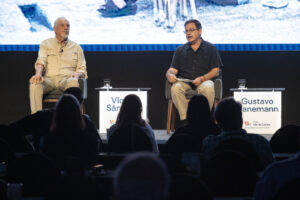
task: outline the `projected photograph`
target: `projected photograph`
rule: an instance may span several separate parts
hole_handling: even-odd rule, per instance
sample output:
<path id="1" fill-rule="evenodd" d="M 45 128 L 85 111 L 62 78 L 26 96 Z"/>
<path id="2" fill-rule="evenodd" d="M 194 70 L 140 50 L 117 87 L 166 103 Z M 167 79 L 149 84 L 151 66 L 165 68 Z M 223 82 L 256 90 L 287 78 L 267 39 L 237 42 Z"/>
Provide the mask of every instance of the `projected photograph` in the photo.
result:
<path id="1" fill-rule="evenodd" d="M 203 27 L 203 38 L 215 44 L 295 44 L 300 43 L 300 0 L 1 0 L 0 15 L 0 44 L 40 44 L 42 40 L 55 36 L 52 29 L 54 20 L 58 17 L 63 16 L 69 20 L 71 25 L 69 39 L 81 44 L 181 44 L 187 42 L 183 33 L 185 20 L 193 18 L 200 20 Z"/>

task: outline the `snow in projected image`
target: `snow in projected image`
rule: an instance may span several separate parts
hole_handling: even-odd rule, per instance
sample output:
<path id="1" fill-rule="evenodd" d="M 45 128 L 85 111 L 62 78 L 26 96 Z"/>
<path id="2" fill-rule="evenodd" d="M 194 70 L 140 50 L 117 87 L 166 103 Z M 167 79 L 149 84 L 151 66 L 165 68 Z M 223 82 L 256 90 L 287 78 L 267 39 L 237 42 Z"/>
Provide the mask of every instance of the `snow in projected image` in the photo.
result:
<path id="1" fill-rule="evenodd" d="M 213 43 L 220 44 L 250 43 L 259 44 L 278 43 L 282 44 L 289 43 L 295 44 L 300 43 L 300 0 L 212 0 L 173 0 L 136 0 L 126 0 L 126 3 L 131 2 L 136 6 L 124 11 L 124 16 L 109 16 L 110 12 L 98 12 L 106 5 L 105 9 L 110 9 L 109 5 L 103 0 L 7 0 L 1 0 L 0 15 L 0 44 L 40 44 L 42 40 L 55 36 L 51 28 L 55 19 L 60 16 L 65 16 L 70 22 L 71 26 L 71 30 L 69 38 L 78 43 L 83 44 L 178 44 L 185 43 L 184 27 L 183 26 L 185 19 L 196 17 L 201 21 L 203 28 L 203 38 Z M 39 14 L 38 21 L 36 16 L 28 15 L 28 5 L 34 5 L 35 12 Z M 181 2 L 186 2 L 187 8 L 186 13 L 187 17 L 180 15 L 180 6 L 185 4 Z M 282 8 L 272 8 L 272 6 L 266 6 L 266 2 L 274 5 Z M 174 9 L 166 13 L 162 12 L 167 8 L 172 8 Z M 159 6 L 168 5 L 160 10 Z M 229 2 L 236 5 L 225 5 Z M 170 16 L 166 14 L 172 13 L 174 14 Z M 170 22 L 166 19 L 173 19 Z M 123 2 L 115 0 L 117 3 Z M 157 10 L 156 15 L 154 10 Z"/>

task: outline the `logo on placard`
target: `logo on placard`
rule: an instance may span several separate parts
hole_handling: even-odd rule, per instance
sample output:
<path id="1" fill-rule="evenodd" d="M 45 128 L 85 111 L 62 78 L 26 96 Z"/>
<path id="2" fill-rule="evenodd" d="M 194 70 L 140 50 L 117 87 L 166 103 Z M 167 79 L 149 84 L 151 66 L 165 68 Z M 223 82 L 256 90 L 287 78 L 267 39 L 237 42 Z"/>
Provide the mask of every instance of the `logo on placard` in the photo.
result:
<path id="1" fill-rule="evenodd" d="M 245 121 L 244 124 L 246 126 L 250 126 L 252 124 L 248 121 Z"/>
<path id="2" fill-rule="evenodd" d="M 259 121 L 255 120 L 257 121 L 244 121 L 244 124 L 245 128 L 249 128 L 268 129 L 271 127 L 271 124 L 269 123 Z"/>
<path id="3" fill-rule="evenodd" d="M 266 128 L 271 126 L 271 124 L 266 122 L 257 121 L 253 121 L 253 126 L 255 127 Z"/>
<path id="4" fill-rule="evenodd" d="M 109 124 L 111 125 L 115 124 L 115 120 L 109 120 Z"/>

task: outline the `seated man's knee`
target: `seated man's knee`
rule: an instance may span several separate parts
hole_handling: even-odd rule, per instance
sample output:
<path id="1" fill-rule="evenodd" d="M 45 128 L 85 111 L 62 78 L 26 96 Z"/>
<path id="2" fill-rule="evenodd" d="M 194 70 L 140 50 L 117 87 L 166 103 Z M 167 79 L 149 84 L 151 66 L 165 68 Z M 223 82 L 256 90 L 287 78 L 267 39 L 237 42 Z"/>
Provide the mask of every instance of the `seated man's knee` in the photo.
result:
<path id="1" fill-rule="evenodd" d="M 78 79 L 74 78 L 68 78 L 66 86 L 66 88 L 73 87 L 79 87 L 79 84 Z"/>
<path id="2" fill-rule="evenodd" d="M 198 89 L 198 93 L 201 94 L 205 94 L 210 95 L 208 94 L 214 95 L 215 92 L 214 87 L 209 86 L 205 86 L 207 87 L 204 87 L 200 89 Z"/>
<path id="3" fill-rule="evenodd" d="M 32 83 L 31 82 L 29 86 L 30 90 L 42 89 L 42 87 L 43 87 L 41 83 L 36 83 L 38 84 Z"/>
<path id="4" fill-rule="evenodd" d="M 171 93 L 173 94 L 180 93 L 184 92 L 184 91 L 180 83 L 177 82 L 173 84 L 171 88 Z"/>

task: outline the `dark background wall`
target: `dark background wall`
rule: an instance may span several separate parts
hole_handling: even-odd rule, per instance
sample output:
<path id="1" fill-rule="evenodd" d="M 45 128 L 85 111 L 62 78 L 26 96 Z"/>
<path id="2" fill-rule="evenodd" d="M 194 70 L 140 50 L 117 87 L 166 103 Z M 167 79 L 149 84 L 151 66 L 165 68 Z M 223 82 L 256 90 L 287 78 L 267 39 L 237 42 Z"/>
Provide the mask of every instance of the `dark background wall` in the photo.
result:
<path id="1" fill-rule="evenodd" d="M 173 52 L 85 52 L 87 62 L 89 79 L 88 80 L 88 99 L 86 103 L 87 112 L 98 127 L 99 103 L 98 92 L 94 89 L 103 85 L 103 78 L 111 78 L 113 87 L 149 87 L 153 89 L 149 92 L 148 113 L 151 125 L 155 129 L 164 129 L 166 122 L 167 102 L 164 97 L 164 91 L 165 73 L 169 66 L 172 58 Z M 299 104 L 300 100 L 300 52 L 294 51 L 290 52 L 286 51 L 279 52 L 275 51 L 269 52 L 225 52 L 220 52 L 224 64 L 223 75 L 223 84 L 224 96 L 231 96 L 230 88 L 237 87 L 237 79 L 242 78 L 247 79 L 246 87 L 257 88 L 274 88 L 278 87 L 287 89 L 283 94 L 283 125 L 293 123 L 300 124 L 300 108 Z M 34 70 L 33 66 L 37 56 L 37 52 L 0 52 L 1 77 L 0 82 L 1 91 L 0 106 L 0 124 L 8 124 L 24 116 L 30 114 L 28 91 L 28 81 L 30 76 L 34 74 Z"/>

